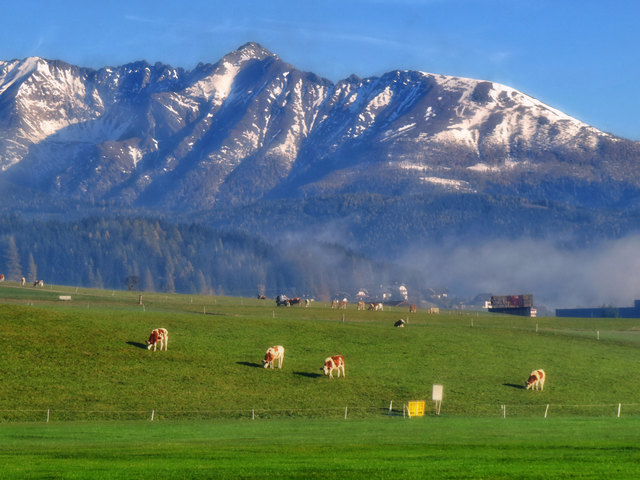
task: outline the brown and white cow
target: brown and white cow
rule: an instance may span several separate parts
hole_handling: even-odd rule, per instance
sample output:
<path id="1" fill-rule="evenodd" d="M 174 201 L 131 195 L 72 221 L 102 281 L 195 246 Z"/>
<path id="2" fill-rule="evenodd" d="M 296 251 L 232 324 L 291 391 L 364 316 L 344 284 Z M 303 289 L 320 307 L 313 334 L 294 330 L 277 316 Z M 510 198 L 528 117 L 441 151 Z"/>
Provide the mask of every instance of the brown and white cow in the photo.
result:
<path id="1" fill-rule="evenodd" d="M 414 313 L 417 312 L 417 305 L 410 305 L 409 310 L 410 313 Z"/>
<path id="2" fill-rule="evenodd" d="M 266 353 L 264 358 L 263 363 L 264 368 L 275 368 L 274 365 L 275 361 L 278 360 L 279 364 L 278 368 L 282 368 L 285 351 L 284 347 L 278 345 L 269 348 Z"/>
<path id="3" fill-rule="evenodd" d="M 164 350 L 167 351 L 168 347 L 169 334 L 167 329 L 163 328 L 157 328 L 152 331 L 149 338 L 147 342 L 147 349 L 150 350 L 153 346 L 153 351 L 155 351 L 159 343 L 160 351 Z"/>
<path id="4" fill-rule="evenodd" d="M 329 375 L 329 378 L 333 378 L 332 374 L 333 370 L 337 370 L 339 379 L 340 375 L 341 370 L 343 377 L 346 377 L 345 372 L 345 363 L 344 359 L 342 355 L 334 355 L 336 356 L 327 357 L 324 362 L 323 371 L 324 375 Z"/>
<path id="5" fill-rule="evenodd" d="M 365 310 L 365 302 L 361 300 L 361 301 L 358 302 L 357 306 L 357 310 Z"/>
<path id="6" fill-rule="evenodd" d="M 545 370 L 540 369 L 532 371 L 529 377 L 526 382 L 526 389 L 539 390 L 543 391 L 546 378 Z"/>
<path id="7" fill-rule="evenodd" d="M 370 303 L 368 309 L 368 310 L 379 311 L 383 311 L 383 303 L 379 302 L 377 303 Z"/>

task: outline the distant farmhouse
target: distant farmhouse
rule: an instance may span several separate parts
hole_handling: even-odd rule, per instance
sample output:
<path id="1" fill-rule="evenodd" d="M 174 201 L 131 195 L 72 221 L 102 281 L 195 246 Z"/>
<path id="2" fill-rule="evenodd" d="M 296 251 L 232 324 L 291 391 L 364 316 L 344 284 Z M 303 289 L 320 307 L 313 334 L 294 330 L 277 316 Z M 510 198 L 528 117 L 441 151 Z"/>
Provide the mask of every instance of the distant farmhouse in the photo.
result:
<path id="1" fill-rule="evenodd" d="M 488 310 L 491 313 L 500 313 L 531 317 L 537 317 L 537 310 L 534 306 L 533 301 L 533 295 L 529 294 L 525 294 L 523 295 L 513 295 L 499 296 L 495 295 L 491 296 L 490 303 Z"/>
<path id="2" fill-rule="evenodd" d="M 556 317 L 568 317 L 591 318 L 640 318 L 640 300 L 635 300 L 633 307 L 607 307 L 605 306 L 593 308 L 558 309 L 556 309 Z"/>

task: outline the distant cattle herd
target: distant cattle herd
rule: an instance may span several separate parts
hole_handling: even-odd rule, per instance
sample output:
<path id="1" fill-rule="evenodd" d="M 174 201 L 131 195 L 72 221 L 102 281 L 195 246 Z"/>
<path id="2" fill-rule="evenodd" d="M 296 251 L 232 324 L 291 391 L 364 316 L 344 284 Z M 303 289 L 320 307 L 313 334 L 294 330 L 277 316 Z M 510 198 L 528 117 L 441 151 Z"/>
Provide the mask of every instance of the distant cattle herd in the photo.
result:
<path id="1" fill-rule="evenodd" d="M 44 287 L 44 281 L 42 280 L 35 280 L 33 284 L 34 287 Z M 27 282 L 26 278 L 21 276 L 20 283 L 21 286 L 25 286 Z M 4 274 L 0 274 L 0 282 L 6 281 L 5 280 L 5 276 Z"/>

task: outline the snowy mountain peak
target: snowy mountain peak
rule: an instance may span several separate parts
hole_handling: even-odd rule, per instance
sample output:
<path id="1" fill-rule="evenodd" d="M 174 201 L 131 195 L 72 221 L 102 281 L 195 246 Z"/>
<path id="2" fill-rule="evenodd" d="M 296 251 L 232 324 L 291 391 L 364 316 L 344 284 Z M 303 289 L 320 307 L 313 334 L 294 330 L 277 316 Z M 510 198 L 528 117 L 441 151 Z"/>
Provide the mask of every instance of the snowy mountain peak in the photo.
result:
<path id="1" fill-rule="evenodd" d="M 266 58 L 272 58 L 275 60 L 279 60 L 278 56 L 274 54 L 259 44 L 254 42 L 250 42 L 241 46 L 236 50 L 224 56 L 222 60 L 239 66 L 243 64 L 245 61 L 256 60 L 260 61 Z"/>

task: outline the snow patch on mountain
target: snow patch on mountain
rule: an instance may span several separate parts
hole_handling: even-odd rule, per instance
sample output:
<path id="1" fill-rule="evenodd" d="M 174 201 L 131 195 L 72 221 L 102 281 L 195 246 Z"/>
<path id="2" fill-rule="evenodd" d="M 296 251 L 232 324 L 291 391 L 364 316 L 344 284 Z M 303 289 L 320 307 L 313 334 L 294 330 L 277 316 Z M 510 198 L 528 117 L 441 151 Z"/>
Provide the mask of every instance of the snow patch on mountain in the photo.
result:
<path id="1" fill-rule="evenodd" d="M 217 105 L 221 105 L 228 96 L 231 91 L 232 84 L 237 74 L 240 70 L 240 66 L 227 62 L 222 62 L 216 73 L 197 82 L 185 91 L 185 95 L 201 98 L 207 102 L 212 102 Z"/>
<path id="2" fill-rule="evenodd" d="M 485 163 L 480 162 L 471 166 L 467 167 L 467 169 L 472 171 L 484 173 L 503 173 L 507 171 L 511 171 L 519 167 L 532 167 L 531 163 L 527 161 L 520 162 L 509 159 L 506 159 L 503 164 L 499 165 L 489 165 Z"/>
<path id="3" fill-rule="evenodd" d="M 422 182 L 433 184 L 442 187 L 446 190 L 460 192 L 465 192 L 467 193 L 475 191 L 468 182 L 460 180 L 443 178 L 439 177 L 430 176 L 426 177 L 419 177 Z"/>

